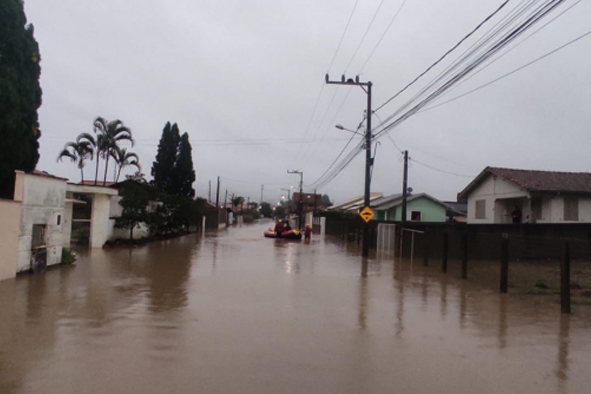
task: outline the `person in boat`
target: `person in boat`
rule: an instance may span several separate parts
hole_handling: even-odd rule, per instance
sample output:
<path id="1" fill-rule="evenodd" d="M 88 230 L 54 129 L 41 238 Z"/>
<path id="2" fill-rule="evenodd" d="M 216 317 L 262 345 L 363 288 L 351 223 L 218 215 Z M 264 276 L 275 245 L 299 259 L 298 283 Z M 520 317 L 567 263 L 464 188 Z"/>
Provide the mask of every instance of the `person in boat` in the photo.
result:
<path id="1" fill-rule="evenodd" d="M 288 231 L 292 230 L 292 229 L 288 221 L 289 220 L 284 220 L 283 222 L 283 226 L 284 230 L 282 231 Z"/>
<path id="2" fill-rule="evenodd" d="M 274 229 L 277 238 L 281 238 L 281 236 L 284 230 L 284 225 L 282 221 L 280 219 L 276 224 Z"/>

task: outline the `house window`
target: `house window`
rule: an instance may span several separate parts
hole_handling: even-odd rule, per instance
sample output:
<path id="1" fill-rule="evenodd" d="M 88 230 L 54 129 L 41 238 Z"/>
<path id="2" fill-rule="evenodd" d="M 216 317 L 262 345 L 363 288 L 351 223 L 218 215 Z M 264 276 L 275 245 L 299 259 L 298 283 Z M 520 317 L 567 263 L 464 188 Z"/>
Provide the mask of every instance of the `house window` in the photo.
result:
<path id="1" fill-rule="evenodd" d="M 542 218 L 542 199 L 540 198 L 534 198 L 532 199 L 531 200 L 531 207 L 532 215 L 535 220 L 541 220 Z"/>
<path id="2" fill-rule="evenodd" d="M 421 221 L 421 212 L 419 211 L 411 211 L 411 221 Z"/>
<path id="3" fill-rule="evenodd" d="M 564 197 L 564 221 L 578 221 L 579 219 L 578 210 L 579 212 L 578 201 L 578 197 Z"/>
<path id="4" fill-rule="evenodd" d="M 486 208 L 485 200 L 476 200 L 475 203 L 475 218 L 478 219 L 485 219 L 486 217 L 486 212 L 485 208 Z"/>

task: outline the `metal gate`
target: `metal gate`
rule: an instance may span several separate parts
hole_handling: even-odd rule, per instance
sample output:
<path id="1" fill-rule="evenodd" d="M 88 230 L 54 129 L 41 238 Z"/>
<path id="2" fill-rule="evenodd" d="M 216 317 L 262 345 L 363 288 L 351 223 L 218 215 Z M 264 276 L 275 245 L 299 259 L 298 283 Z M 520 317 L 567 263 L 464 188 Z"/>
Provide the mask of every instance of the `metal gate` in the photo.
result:
<path id="1" fill-rule="evenodd" d="M 389 254 L 395 256 L 396 246 L 396 225 L 394 224 L 378 223 L 377 240 L 377 254 Z"/>

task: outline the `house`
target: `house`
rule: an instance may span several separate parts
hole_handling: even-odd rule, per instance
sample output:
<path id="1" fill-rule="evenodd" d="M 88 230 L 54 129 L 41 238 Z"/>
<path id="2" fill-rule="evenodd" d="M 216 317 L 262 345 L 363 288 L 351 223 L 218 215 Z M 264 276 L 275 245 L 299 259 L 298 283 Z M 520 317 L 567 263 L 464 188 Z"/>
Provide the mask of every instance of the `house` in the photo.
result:
<path id="1" fill-rule="evenodd" d="M 411 194 L 407 196 L 407 221 L 428 222 L 443 222 L 450 221 L 455 217 L 462 217 L 462 212 L 455 209 L 449 205 L 425 193 L 418 193 L 416 194 Z M 373 202 L 371 208 L 375 213 L 374 220 L 401 221 L 403 198 L 402 194 L 395 194 L 395 195 L 384 197 Z"/>
<path id="2" fill-rule="evenodd" d="M 113 233 L 113 220 L 110 220 L 111 198 L 118 196 L 118 191 L 107 187 L 82 185 L 68 183 L 67 179 L 54 176 L 42 171 L 35 170 L 29 173 L 15 170 L 14 200 L 0 200 L 0 216 L 4 220 L 0 232 L 0 280 L 14 277 L 19 272 L 38 269 L 60 263 L 62 259 L 62 249 L 70 247 L 71 238 L 81 238 L 86 246 L 101 248 Z"/>
<path id="3" fill-rule="evenodd" d="M 25 173 L 21 171 L 16 171 L 14 195 L 14 202 L 20 202 L 20 214 L 18 237 L 18 255 L 15 273 L 57 264 L 61 262 L 62 248 L 69 245 L 69 238 L 64 239 L 64 230 L 67 226 L 65 219 L 65 214 L 67 179 L 57 177 L 44 172 L 35 170 L 31 173 Z"/>
<path id="4" fill-rule="evenodd" d="M 521 212 L 522 221 L 542 223 L 564 223 L 591 222 L 591 173 L 577 173 L 512 169 L 492 167 L 486 167 L 465 189 L 458 194 L 458 200 L 466 200 L 468 204 L 468 223 L 512 223 L 511 213 L 517 209 Z"/>

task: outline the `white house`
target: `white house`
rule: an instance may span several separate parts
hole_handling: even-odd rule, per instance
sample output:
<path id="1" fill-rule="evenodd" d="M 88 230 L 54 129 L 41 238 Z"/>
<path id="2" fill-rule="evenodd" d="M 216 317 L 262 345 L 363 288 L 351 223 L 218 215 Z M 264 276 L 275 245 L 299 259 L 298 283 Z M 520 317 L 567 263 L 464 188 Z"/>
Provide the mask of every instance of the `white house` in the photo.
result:
<path id="1" fill-rule="evenodd" d="M 468 206 L 468 224 L 505 223 L 512 223 L 511 213 L 517 208 L 521 213 L 523 222 L 550 223 L 564 223 L 591 222 L 591 173 L 578 173 L 526 170 L 486 167 L 465 189 L 458 194 L 458 200 L 467 200 Z"/>
<path id="2" fill-rule="evenodd" d="M 15 171 L 14 200 L 0 200 L 0 216 L 3 220 L 3 224 L 0 228 L 0 280 L 14 277 L 19 272 L 61 263 L 63 247 L 70 247 L 73 225 L 80 224 L 87 227 L 89 235 L 87 245 L 91 247 L 101 247 L 114 233 L 114 220 L 111 214 L 111 199 L 118 199 L 118 191 L 108 187 L 67 184 L 67 179 L 57 177 L 44 172 L 36 170 L 30 173 Z M 76 217 L 74 206 L 87 205 L 88 217 Z"/>

